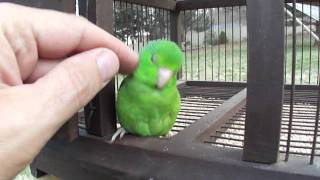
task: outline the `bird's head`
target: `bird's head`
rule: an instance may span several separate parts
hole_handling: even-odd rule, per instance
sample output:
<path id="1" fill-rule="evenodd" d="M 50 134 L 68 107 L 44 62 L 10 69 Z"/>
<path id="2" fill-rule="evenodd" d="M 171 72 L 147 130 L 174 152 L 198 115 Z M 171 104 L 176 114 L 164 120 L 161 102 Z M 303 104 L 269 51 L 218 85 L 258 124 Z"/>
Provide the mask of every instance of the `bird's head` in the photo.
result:
<path id="1" fill-rule="evenodd" d="M 140 52 L 140 58 L 139 65 L 137 69 L 134 73 L 135 78 L 137 78 L 146 84 L 150 86 L 154 86 L 159 89 L 161 89 L 167 85 L 172 79 L 176 79 L 177 74 L 180 69 L 182 65 L 183 58 L 183 54 L 179 47 L 173 42 L 165 40 L 161 40 L 155 41 L 148 43 Z"/>

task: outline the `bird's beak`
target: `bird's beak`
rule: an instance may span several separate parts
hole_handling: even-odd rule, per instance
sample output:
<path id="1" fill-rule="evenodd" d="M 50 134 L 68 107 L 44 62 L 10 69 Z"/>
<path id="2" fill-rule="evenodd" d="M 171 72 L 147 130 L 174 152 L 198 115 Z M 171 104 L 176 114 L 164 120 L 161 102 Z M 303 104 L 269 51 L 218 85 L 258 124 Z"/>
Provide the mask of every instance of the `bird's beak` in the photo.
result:
<path id="1" fill-rule="evenodd" d="M 171 70 L 164 68 L 160 68 L 158 71 L 158 78 L 157 87 L 160 89 L 164 87 L 171 77 L 172 77 L 173 73 Z"/>

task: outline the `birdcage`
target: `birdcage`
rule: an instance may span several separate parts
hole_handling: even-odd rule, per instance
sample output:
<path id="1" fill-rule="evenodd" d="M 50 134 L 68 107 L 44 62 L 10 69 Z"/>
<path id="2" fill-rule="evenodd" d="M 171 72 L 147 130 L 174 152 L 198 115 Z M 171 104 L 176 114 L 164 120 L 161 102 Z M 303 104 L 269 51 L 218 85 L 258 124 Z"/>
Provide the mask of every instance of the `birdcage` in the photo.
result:
<path id="1" fill-rule="evenodd" d="M 179 75 L 178 87 L 181 95 L 182 107 L 169 137 L 154 137 L 144 138 L 128 135 L 113 144 L 107 142 L 117 127 L 115 107 L 116 93 L 123 76 L 117 76 L 81 111 L 62 127 L 39 154 L 31 166 L 34 175 L 39 177 L 45 174 L 51 174 L 66 179 L 289 179 L 318 179 L 320 176 L 318 155 L 320 157 L 318 133 L 319 104 L 319 34 L 320 0 L 280 0 L 276 1 L 258 0 L 129 0 L 81 0 L 75 1 L 57 0 L 50 8 L 71 12 L 77 11 L 83 16 L 116 36 L 137 52 L 151 40 L 166 39 L 175 41 L 183 51 L 185 59 Z"/>

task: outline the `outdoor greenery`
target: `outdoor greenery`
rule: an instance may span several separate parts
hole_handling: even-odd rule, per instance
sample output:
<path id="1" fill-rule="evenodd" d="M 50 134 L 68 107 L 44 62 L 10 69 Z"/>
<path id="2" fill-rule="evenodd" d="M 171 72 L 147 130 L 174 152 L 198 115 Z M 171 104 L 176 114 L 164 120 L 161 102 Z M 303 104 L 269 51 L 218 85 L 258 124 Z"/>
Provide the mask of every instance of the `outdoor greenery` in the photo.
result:
<path id="1" fill-rule="evenodd" d="M 33 178 L 33 176 L 31 174 L 30 168 L 28 167 L 22 171 L 14 180 L 34 180 L 37 178 Z"/>
<path id="2" fill-rule="evenodd" d="M 43 178 L 38 178 L 38 179 L 33 177 L 31 174 L 30 168 L 28 167 L 26 167 L 18 176 L 13 179 L 16 180 L 59 180 L 59 179 L 53 176 L 46 176 Z"/>
<path id="3" fill-rule="evenodd" d="M 184 16 L 182 20 L 186 25 L 187 31 L 193 30 L 198 32 L 202 32 L 210 28 L 211 23 L 210 22 L 210 14 L 212 10 L 213 9 L 208 10 L 200 9 L 199 10 L 187 11 L 183 13 Z"/>
<path id="4" fill-rule="evenodd" d="M 235 43 L 229 42 L 226 44 L 219 44 L 211 46 L 201 47 L 199 50 L 195 49 L 191 50 L 187 48 L 185 52 L 185 61 L 183 65 L 183 79 L 192 80 L 203 80 L 226 81 L 246 81 L 247 77 L 247 42 L 243 40 L 241 44 L 236 42 Z M 318 46 L 314 44 L 314 40 L 310 38 L 308 34 L 305 34 L 302 42 L 302 35 L 297 35 L 296 76 L 296 84 L 317 84 L 318 71 L 319 63 Z M 288 36 L 285 45 L 287 47 L 285 53 L 285 79 L 287 84 L 291 82 L 292 56 L 292 36 Z M 308 78 L 310 73 L 310 79 Z"/>
<path id="5" fill-rule="evenodd" d="M 218 43 L 220 44 L 224 44 L 228 42 L 228 40 L 225 32 L 223 31 L 221 31 L 218 38 Z"/>
<path id="6" fill-rule="evenodd" d="M 132 40 L 136 39 L 144 33 L 148 34 L 148 38 L 151 40 L 163 38 L 167 35 L 168 25 L 167 20 L 169 20 L 169 13 L 163 10 L 132 4 L 117 1 L 114 5 L 115 6 L 114 13 L 114 18 L 115 36 L 123 41 L 127 41 L 129 37 L 131 41 Z"/>
<path id="7" fill-rule="evenodd" d="M 220 44 L 224 44 L 228 42 L 228 39 L 226 35 L 225 31 L 220 31 L 218 38 L 215 32 L 212 33 L 212 35 L 210 30 L 205 32 L 205 36 L 204 43 L 208 45 L 214 46 Z M 187 42 L 187 45 L 190 45 L 190 42 Z"/>
<path id="8" fill-rule="evenodd" d="M 246 81 L 247 54 L 246 42 L 242 42 L 241 47 L 239 43 L 234 43 L 232 52 L 232 43 L 224 44 L 219 44 L 212 46 L 206 46 L 206 48 L 202 47 L 201 49 L 194 49 L 192 50 L 188 49 L 184 52 L 185 54 L 185 61 L 182 68 L 183 74 L 183 79 L 192 80 L 203 80 L 226 81 Z M 233 53 L 233 58 L 231 57 Z"/>

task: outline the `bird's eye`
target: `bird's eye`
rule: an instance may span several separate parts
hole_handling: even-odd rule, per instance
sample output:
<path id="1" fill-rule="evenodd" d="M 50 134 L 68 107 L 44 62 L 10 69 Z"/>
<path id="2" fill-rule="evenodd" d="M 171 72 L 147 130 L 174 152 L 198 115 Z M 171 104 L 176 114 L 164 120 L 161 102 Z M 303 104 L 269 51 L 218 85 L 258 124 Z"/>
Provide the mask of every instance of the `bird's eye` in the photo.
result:
<path id="1" fill-rule="evenodd" d="M 157 62 L 157 58 L 155 54 L 153 54 L 151 58 L 152 63 L 156 63 Z"/>

